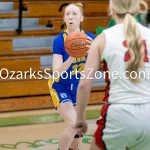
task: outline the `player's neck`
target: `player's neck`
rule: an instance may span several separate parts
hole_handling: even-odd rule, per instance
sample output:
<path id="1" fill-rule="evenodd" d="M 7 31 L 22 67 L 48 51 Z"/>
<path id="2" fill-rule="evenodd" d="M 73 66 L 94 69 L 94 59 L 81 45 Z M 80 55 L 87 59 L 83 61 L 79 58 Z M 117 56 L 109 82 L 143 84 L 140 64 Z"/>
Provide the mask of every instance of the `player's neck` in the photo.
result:
<path id="1" fill-rule="evenodd" d="M 125 19 L 116 18 L 115 20 L 116 24 L 122 24 L 124 20 Z"/>
<path id="2" fill-rule="evenodd" d="M 75 32 L 80 32 L 80 28 L 74 29 L 68 29 L 67 27 L 66 31 L 68 35 L 69 34 Z"/>

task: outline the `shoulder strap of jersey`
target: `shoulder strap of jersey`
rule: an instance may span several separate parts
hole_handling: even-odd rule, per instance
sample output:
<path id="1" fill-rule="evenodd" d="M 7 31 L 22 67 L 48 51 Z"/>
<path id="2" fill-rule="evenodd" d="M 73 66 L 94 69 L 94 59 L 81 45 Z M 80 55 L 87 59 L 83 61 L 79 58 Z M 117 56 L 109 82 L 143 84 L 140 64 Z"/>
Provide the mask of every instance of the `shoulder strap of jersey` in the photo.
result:
<path id="1" fill-rule="evenodd" d="M 82 32 L 84 33 L 85 32 L 82 28 L 81 31 Z"/>
<path id="2" fill-rule="evenodd" d="M 64 42 L 67 37 L 67 34 L 65 29 L 63 35 Z"/>

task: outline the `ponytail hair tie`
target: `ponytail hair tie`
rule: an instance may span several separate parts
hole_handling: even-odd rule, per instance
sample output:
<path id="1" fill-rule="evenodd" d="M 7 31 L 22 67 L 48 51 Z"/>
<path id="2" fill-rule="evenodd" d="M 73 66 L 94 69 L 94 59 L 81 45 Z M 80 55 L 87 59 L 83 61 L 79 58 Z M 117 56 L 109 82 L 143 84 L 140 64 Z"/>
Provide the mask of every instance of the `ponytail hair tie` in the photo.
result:
<path id="1" fill-rule="evenodd" d="M 125 15 L 128 14 L 133 15 L 129 12 L 126 12 Z"/>

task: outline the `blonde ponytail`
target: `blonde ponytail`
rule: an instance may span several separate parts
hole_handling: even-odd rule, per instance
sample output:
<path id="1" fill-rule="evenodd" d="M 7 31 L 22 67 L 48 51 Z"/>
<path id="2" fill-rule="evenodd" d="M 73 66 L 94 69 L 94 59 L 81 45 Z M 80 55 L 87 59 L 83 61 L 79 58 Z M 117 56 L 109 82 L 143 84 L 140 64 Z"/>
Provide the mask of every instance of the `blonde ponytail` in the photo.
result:
<path id="1" fill-rule="evenodd" d="M 144 44 L 142 43 L 141 34 L 139 30 L 137 22 L 135 18 L 135 16 L 138 12 L 143 13 L 145 13 L 147 10 L 147 3 L 143 0 L 110 0 L 111 15 L 113 11 L 116 13 L 119 18 L 124 19 L 124 30 L 125 38 L 127 43 L 127 47 L 129 51 L 130 56 L 130 60 L 127 63 L 127 65 L 126 72 L 127 70 L 129 74 L 127 74 L 129 78 L 132 82 L 139 82 L 139 68 L 140 70 L 143 66 L 144 64 Z M 135 77 L 134 75 L 132 79 L 130 76 L 131 72 L 135 72 Z M 143 5 L 145 9 L 142 12 L 141 8 L 141 5 Z"/>
<path id="2" fill-rule="evenodd" d="M 124 23 L 125 36 L 127 44 L 128 49 L 130 54 L 130 60 L 128 62 L 126 70 L 129 74 L 127 75 L 130 75 L 132 71 L 136 72 L 135 77 L 131 78 L 132 77 L 128 76 L 130 80 L 134 82 L 138 82 L 139 80 L 139 69 L 143 67 L 144 61 L 144 46 L 141 39 L 141 35 L 137 25 L 137 21 L 136 20 L 131 14 L 127 13 L 125 16 Z"/>

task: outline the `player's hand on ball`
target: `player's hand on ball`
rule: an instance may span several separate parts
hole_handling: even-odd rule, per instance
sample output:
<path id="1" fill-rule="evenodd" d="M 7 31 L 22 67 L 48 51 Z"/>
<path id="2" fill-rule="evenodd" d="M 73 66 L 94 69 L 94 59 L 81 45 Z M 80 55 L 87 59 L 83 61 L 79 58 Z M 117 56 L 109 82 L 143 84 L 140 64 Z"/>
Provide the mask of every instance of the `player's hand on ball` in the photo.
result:
<path id="1" fill-rule="evenodd" d="M 88 130 L 88 126 L 85 120 L 84 119 L 80 120 L 77 119 L 77 121 L 75 125 L 75 129 L 77 133 L 79 136 L 83 136 L 87 131 Z"/>
<path id="2" fill-rule="evenodd" d="M 89 37 L 88 37 L 86 41 L 88 44 L 85 46 L 88 47 L 90 49 L 91 43 L 92 45 L 93 39 Z M 87 54 L 89 51 L 89 50 L 87 50 Z"/>

